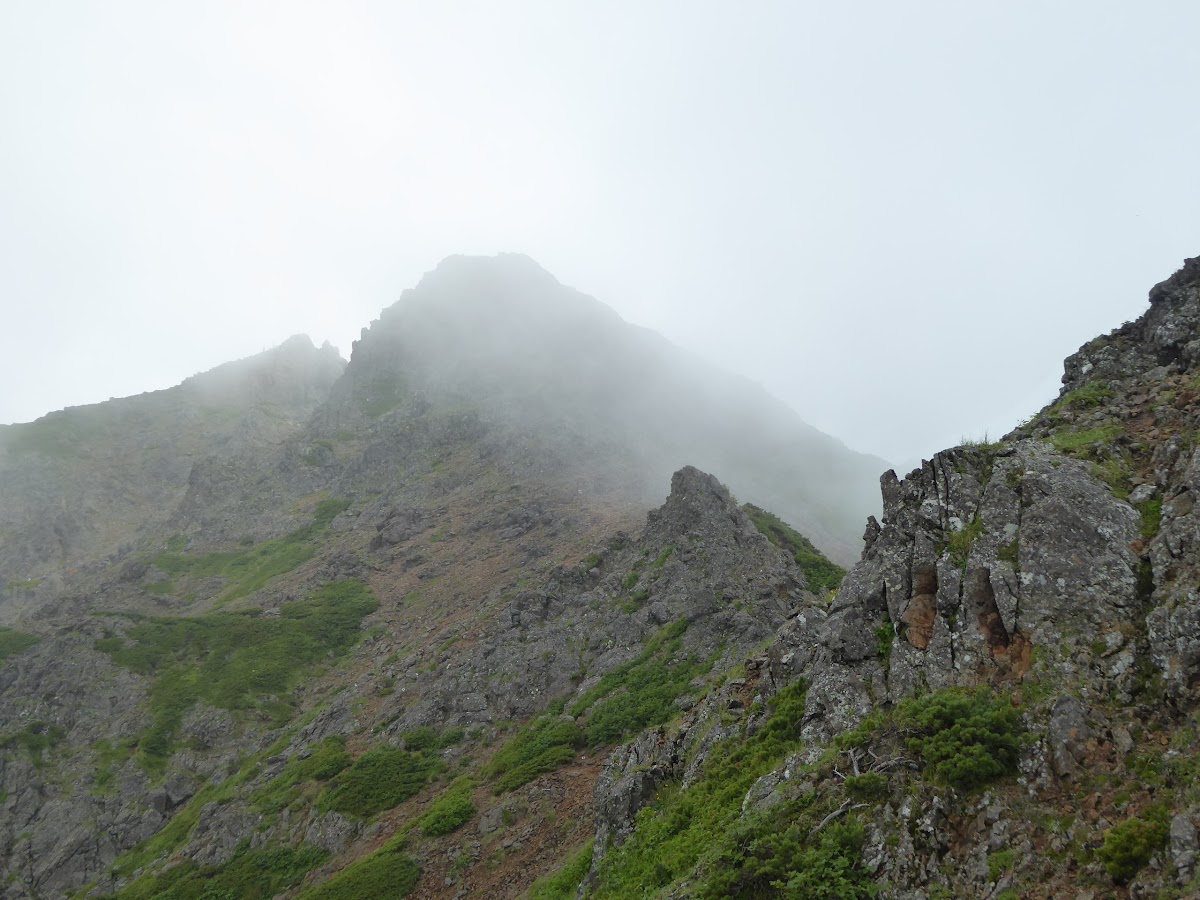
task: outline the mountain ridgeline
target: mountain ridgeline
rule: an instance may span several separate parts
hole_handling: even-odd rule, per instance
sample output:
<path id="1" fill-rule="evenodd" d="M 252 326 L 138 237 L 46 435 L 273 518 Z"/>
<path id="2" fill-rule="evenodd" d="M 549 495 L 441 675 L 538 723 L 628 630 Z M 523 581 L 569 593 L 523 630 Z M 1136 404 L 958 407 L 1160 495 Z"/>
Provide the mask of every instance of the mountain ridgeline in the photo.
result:
<path id="1" fill-rule="evenodd" d="M 709 898 L 1198 897 L 1197 712 L 1200 677 L 1200 515 L 1192 507 L 1200 473 L 1200 260 L 1153 289 L 1148 312 L 1069 358 L 1061 397 L 1001 441 L 943 450 L 903 479 L 883 473 L 881 516 L 868 485 L 883 467 L 810 428 L 758 388 L 710 367 L 555 281 L 526 257 L 449 258 L 363 332 L 348 362 L 302 338 L 158 393 L 69 410 L 0 433 L 0 898 Z"/>
<path id="2" fill-rule="evenodd" d="M 327 423 L 335 428 L 362 423 L 350 412 L 356 409 L 378 419 L 397 409 L 410 415 L 414 403 L 458 410 L 477 421 L 480 432 L 498 432 L 491 442 L 514 472 L 565 481 L 598 496 L 628 496 L 645 504 L 658 499 L 672 472 L 686 464 L 719 473 L 741 498 L 768 506 L 798 527 L 842 563 L 852 562 L 861 549 L 862 520 L 878 506 L 873 486 L 881 461 L 854 452 L 810 426 L 758 386 L 716 368 L 671 345 L 656 333 L 624 323 L 610 308 L 563 285 L 525 256 L 505 255 L 495 258 L 457 257 L 446 260 L 372 324 L 356 344 L 345 378 L 336 388 Z"/>

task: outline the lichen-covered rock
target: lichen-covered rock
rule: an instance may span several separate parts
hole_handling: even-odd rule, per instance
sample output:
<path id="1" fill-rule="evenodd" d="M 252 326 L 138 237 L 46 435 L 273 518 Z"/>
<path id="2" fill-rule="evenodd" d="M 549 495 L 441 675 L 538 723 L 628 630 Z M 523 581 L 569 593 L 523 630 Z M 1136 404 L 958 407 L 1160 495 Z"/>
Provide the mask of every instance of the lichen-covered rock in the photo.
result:
<path id="1" fill-rule="evenodd" d="M 789 673 L 810 679 L 808 733 L 829 735 L 847 729 L 884 697 L 895 703 L 922 690 L 987 683 L 1017 684 L 1032 668 L 1035 649 L 1058 656 L 1138 624 L 1145 601 L 1138 587 L 1139 558 L 1130 548 L 1139 535 L 1139 514 L 1095 478 L 1086 464 L 1066 458 L 1037 441 L 990 448 L 962 448 L 941 453 L 900 482 L 889 472 L 883 479 L 885 511 L 880 529 L 858 565 L 847 575 L 817 634 L 797 623 L 785 627 L 773 656 L 805 659 Z"/>

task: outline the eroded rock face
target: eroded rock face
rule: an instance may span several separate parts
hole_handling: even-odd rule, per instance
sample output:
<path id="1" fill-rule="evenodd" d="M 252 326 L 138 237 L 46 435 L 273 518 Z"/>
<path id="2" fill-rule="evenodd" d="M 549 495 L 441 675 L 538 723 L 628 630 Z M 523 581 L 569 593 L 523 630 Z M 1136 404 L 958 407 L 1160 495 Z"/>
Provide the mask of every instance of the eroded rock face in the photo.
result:
<path id="1" fill-rule="evenodd" d="M 124 851 L 155 833 L 164 823 L 172 800 L 186 789 L 176 782 L 161 790 L 156 804 L 148 797 L 149 779 L 132 764 L 113 769 L 111 786 L 101 790 L 96 785 L 97 770 L 90 753 L 64 755 L 67 746 L 91 747 L 102 741 L 118 742 L 149 724 L 141 706 L 146 696 L 140 678 L 114 667 L 107 657 L 91 648 L 100 628 L 47 638 L 0 669 L 0 737 L 30 733 L 45 737 L 44 744 L 23 751 L 19 742 L 0 752 L 0 756 L 0 868 L 12 884 L 0 889 L 0 897 L 21 882 L 38 896 L 60 896 L 90 879 Z"/>
<path id="2" fill-rule="evenodd" d="M 560 568 L 546 583 L 517 593 L 490 633 L 428 674 L 417 673 L 414 662 L 395 694 L 384 701 L 377 717 L 393 719 L 387 734 L 426 724 L 472 724 L 524 718 L 543 709 L 549 699 L 585 690 L 607 671 L 639 655 L 644 641 L 664 627 L 683 620 L 688 624 L 683 636 L 684 652 L 706 659 L 721 651 L 718 669 L 767 638 L 799 607 L 812 600 L 798 565 L 758 531 L 727 490 L 714 477 L 687 466 L 675 474 L 667 501 L 647 516 L 645 529 L 635 535 L 619 535 L 583 566 Z M 523 506 L 512 521 L 508 516 L 496 524 L 504 531 L 529 513 Z"/>
<path id="3" fill-rule="evenodd" d="M 1200 525 L 1194 502 L 1200 487 L 1200 454 L 1193 448 L 1200 401 L 1200 258 L 1152 291 L 1147 315 L 1087 345 L 1067 361 L 1061 398 L 999 444 L 942 451 L 902 480 L 890 471 L 882 477 L 883 521 L 868 520 L 862 559 L 847 575 L 830 609 L 804 608 L 780 628 L 759 687 L 766 694 L 802 679 L 809 683 L 801 732 L 814 754 L 871 712 L 927 691 L 984 684 L 1039 697 L 1023 706 L 1030 736 L 1020 756 L 1020 789 L 981 797 L 895 796 L 867 815 L 863 863 L 897 898 L 924 898 L 933 884 L 955 896 L 994 896 L 1018 885 L 1038 896 L 1059 896 L 1056 888 L 1028 880 L 1039 839 L 1029 809 L 1012 806 L 1017 792 L 1050 816 L 1065 805 L 1081 817 L 1048 842 L 1055 853 L 1083 840 L 1098 848 L 1114 825 L 1143 813 L 1153 796 L 1173 810 L 1166 846 L 1128 886 L 1131 897 L 1195 888 L 1196 820 L 1190 798 L 1155 782 L 1135 807 L 1088 786 L 1099 771 L 1141 788 L 1143 779 L 1126 767 L 1139 754 L 1181 766 L 1181 751 L 1162 748 L 1194 746 L 1193 717 L 1200 687 Z M 744 800 L 752 808 L 765 809 L 787 781 L 789 762 L 760 779 Z M 1104 865 L 1092 858 L 1064 881 L 1112 887 Z M 1026 872 L 1024 884 L 996 860 L 1002 850 Z M 641 773 L 634 768 L 604 785 L 633 786 Z M 692 760 L 704 758 L 704 748 L 688 747 Z M 688 720 L 680 730 L 681 741 L 696 725 Z M 1103 886 L 1081 896 L 1110 895 Z"/>
<path id="4" fill-rule="evenodd" d="M 1115 498 L 1083 462 L 1067 459 L 1040 442 L 1023 441 L 1010 446 L 944 451 L 900 482 L 891 472 L 883 477 L 884 520 L 860 563 L 850 571 L 827 615 L 816 630 L 808 623 L 789 623 L 772 655 L 781 681 L 810 678 L 808 726 L 813 736 L 841 731 L 880 700 L 897 702 L 922 690 L 987 683 L 1018 683 L 1031 670 L 1035 650 L 1057 656 L 1140 623 L 1148 598 L 1138 591 L 1139 558 L 1130 547 L 1139 538 L 1139 514 L 1127 503 Z"/>
<path id="5" fill-rule="evenodd" d="M 1170 691 L 1175 697 L 1195 699 L 1200 673 L 1200 564 L 1200 515 L 1195 507 L 1194 498 L 1200 495 L 1200 452 L 1188 455 L 1180 454 L 1175 469 L 1181 471 L 1179 477 L 1168 482 L 1167 498 L 1162 505 L 1162 529 L 1157 539 L 1151 543 L 1150 554 L 1156 579 L 1155 608 L 1148 621 L 1151 650 Z"/>

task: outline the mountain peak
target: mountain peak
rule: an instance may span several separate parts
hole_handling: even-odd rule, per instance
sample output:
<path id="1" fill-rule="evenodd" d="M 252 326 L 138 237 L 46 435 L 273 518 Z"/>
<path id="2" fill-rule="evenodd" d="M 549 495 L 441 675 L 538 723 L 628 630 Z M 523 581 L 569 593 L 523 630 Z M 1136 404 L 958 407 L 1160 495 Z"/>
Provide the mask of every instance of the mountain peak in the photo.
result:
<path id="1" fill-rule="evenodd" d="M 377 418 L 409 409 L 404 398 L 420 397 L 437 405 L 472 408 L 492 427 L 503 428 L 513 446 L 533 443 L 540 460 L 537 471 L 564 473 L 644 501 L 657 499 L 662 484 L 686 463 L 719 473 L 742 498 L 776 510 L 840 563 L 850 562 L 860 551 L 861 520 L 878 508 L 872 483 L 881 461 L 855 454 L 802 421 L 796 413 L 758 388 L 684 351 L 651 332 L 627 323 L 607 305 L 563 284 L 526 255 L 504 254 L 493 257 L 450 256 L 384 312 L 355 343 L 342 394 L 357 396 L 357 406 Z"/>
<path id="2" fill-rule="evenodd" d="M 445 258 L 413 288 L 404 292 L 399 301 L 381 314 L 381 323 L 400 317 L 417 316 L 421 323 L 436 321 L 446 326 L 496 331 L 506 341 L 518 341 L 541 332 L 530 332 L 531 322 L 548 328 L 568 320 L 572 325 L 604 319 L 614 323 L 620 321 L 616 313 L 604 304 L 559 282 L 556 277 L 527 255 L 503 252 L 494 256 L 455 255 Z"/>

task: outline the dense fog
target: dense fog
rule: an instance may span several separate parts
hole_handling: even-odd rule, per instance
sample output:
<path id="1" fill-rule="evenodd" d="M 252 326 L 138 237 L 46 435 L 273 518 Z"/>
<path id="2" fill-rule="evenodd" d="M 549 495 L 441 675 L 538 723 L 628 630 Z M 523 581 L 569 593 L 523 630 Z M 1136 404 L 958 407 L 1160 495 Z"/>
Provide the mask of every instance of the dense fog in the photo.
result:
<path id="1" fill-rule="evenodd" d="M 964 437 L 997 436 L 1055 396 L 1062 358 L 1088 339 L 1140 314 L 1147 286 L 1167 276 L 1200 245 L 1194 155 L 1200 124 L 1190 115 L 1196 71 L 1189 39 L 1200 24 L 1195 4 L 1104 5 L 821 4 L 609 3 L 275 5 L 213 2 L 198 8 L 136 2 L 117 8 L 48 2 L 0 9 L 0 260 L 6 352 L 0 356 L 0 422 L 29 421 L 51 410 L 165 387 L 303 332 L 348 354 L 359 329 L 447 255 L 525 252 L 560 279 L 688 350 L 759 383 L 820 430 L 902 466 Z"/>

